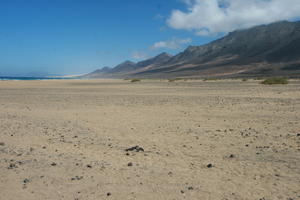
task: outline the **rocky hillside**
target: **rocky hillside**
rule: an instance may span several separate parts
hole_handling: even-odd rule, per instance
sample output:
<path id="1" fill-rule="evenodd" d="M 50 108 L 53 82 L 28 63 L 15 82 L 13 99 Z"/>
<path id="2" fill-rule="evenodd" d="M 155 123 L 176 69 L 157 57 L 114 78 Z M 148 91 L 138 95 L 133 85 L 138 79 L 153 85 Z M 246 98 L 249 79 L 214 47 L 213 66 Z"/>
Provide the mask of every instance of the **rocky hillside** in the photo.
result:
<path id="1" fill-rule="evenodd" d="M 165 53 L 161 54 L 154 58 L 137 63 L 127 61 L 107 71 L 97 71 L 93 73 L 94 77 L 109 77 L 113 78 L 126 77 L 140 77 L 157 78 L 180 77 L 207 77 L 211 76 L 220 77 L 230 77 L 273 76 L 300 76 L 300 22 L 291 22 L 283 21 L 271 24 L 258 26 L 248 29 L 235 31 L 220 39 L 205 45 L 199 46 L 190 46 L 184 51 L 172 57 Z"/>

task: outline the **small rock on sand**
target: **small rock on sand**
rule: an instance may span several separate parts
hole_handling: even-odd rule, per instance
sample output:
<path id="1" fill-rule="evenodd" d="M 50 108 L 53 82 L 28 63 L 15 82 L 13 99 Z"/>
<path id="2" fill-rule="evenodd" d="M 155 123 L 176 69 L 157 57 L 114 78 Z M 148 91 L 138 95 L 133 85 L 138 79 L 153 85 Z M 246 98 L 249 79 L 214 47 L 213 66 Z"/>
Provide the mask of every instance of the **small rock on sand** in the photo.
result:
<path id="1" fill-rule="evenodd" d="M 130 151 L 141 152 L 139 151 L 144 152 L 144 149 L 141 147 L 137 146 L 133 146 L 133 147 L 128 148 L 124 151 Z"/>
<path id="2" fill-rule="evenodd" d="M 208 164 L 207 167 L 208 168 L 212 168 L 214 166 L 212 164 Z"/>

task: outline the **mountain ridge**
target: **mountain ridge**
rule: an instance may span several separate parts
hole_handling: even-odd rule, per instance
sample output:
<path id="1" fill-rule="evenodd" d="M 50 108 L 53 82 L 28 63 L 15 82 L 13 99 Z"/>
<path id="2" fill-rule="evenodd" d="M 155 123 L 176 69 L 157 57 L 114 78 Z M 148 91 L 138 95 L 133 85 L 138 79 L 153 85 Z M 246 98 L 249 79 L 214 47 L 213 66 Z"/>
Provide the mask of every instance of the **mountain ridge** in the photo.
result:
<path id="1" fill-rule="evenodd" d="M 184 51 L 172 56 L 166 53 L 160 54 L 154 57 L 137 63 L 129 62 L 118 65 L 109 71 L 101 72 L 93 77 L 102 77 L 119 78 L 129 77 L 154 78 L 185 77 L 203 77 L 216 76 L 221 77 L 266 76 L 276 76 L 280 75 L 287 76 L 300 76 L 300 68 L 296 67 L 300 65 L 300 21 L 295 22 L 281 21 L 272 24 L 256 26 L 248 29 L 237 30 L 229 33 L 223 37 L 204 45 L 198 46 L 189 46 Z M 290 66 L 294 66 L 291 71 L 284 69 Z"/>

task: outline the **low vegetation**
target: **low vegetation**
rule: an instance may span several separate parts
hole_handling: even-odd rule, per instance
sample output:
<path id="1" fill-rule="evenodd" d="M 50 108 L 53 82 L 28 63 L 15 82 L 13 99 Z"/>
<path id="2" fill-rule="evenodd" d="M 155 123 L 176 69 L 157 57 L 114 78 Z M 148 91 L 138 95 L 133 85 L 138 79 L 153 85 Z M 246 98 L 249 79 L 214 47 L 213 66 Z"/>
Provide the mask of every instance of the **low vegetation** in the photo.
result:
<path id="1" fill-rule="evenodd" d="M 215 81 L 219 79 L 212 77 L 207 78 L 203 79 L 203 81 Z"/>
<path id="2" fill-rule="evenodd" d="M 272 78 L 268 78 L 261 82 L 261 84 L 269 85 L 278 84 L 288 84 L 288 82 L 289 82 L 287 78 L 281 77 L 274 77 Z"/>
<path id="3" fill-rule="evenodd" d="M 131 82 L 133 83 L 136 82 L 140 82 L 142 80 L 138 79 L 131 79 L 130 83 Z"/>
<path id="4" fill-rule="evenodd" d="M 185 78 L 175 78 L 171 79 L 168 79 L 169 82 L 173 82 L 182 80 L 187 81 L 189 79 Z"/>

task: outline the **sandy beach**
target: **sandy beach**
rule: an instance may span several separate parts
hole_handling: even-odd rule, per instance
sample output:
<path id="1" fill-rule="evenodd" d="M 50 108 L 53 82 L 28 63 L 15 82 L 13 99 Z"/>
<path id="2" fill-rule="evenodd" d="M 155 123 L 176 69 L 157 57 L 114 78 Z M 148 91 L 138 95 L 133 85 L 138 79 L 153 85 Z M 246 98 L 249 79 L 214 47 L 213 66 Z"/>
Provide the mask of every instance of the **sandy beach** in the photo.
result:
<path id="1" fill-rule="evenodd" d="M 197 199 L 206 200 L 300 200 L 300 81 L 294 80 L 287 85 L 262 85 L 256 80 L 243 81 L 237 80 L 203 81 L 199 80 L 170 82 L 166 80 L 147 80 L 135 83 L 123 80 L 47 80 L 43 81 L 0 81 L 0 199 L 7 200 L 95 200 L 106 199 L 129 200 L 134 199 L 157 200 Z"/>

